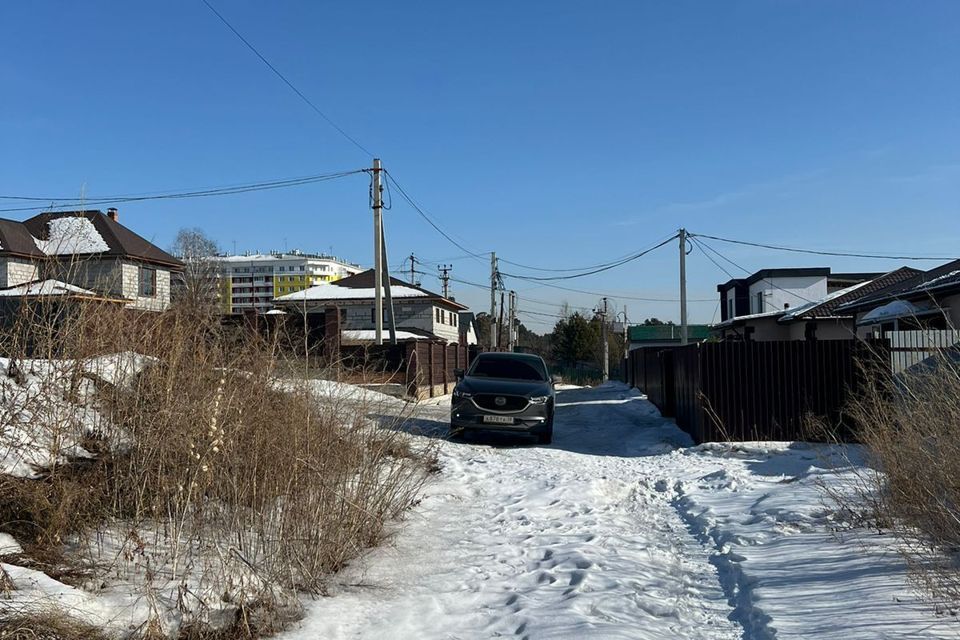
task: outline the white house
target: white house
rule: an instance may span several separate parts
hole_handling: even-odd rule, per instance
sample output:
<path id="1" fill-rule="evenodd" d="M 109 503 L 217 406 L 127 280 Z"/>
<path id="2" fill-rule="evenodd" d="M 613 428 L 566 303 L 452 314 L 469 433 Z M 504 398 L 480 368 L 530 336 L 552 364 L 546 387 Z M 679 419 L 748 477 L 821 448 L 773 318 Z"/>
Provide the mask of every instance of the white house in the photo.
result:
<path id="1" fill-rule="evenodd" d="M 343 344 L 360 344 L 373 341 L 375 328 L 375 282 L 373 269 L 332 282 L 319 284 L 303 290 L 277 297 L 273 302 L 278 308 L 291 313 L 321 314 L 335 308 L 340 311 L 340 323 Z M 439 340 L 449 343 L 458 343 L 461 337 L 459 314 L 468 308 L 440 295 L 391 277 L 390 282 L 398 341 L 407 341 L 421 339 Z M 384 301 L 384 336 L 387 336 L 387 309 Z"/>
<path id="2" fill-rule="evenodd" d="M 830 274 L 829 269 L 807 270 L 782 269 L 761 271 L 749 278 L 720 285 L 721 299 L 728 302 L 728 310 L 721 322 L 711 327 L 713 334 L 727 340 L 775 341 L 780 340 L 847 340 L 863 333 L 856 328 L 853 314 L 843 310 L 844 306 L 871 294 L 915 277 L 920 272 L 907 266 L 884 274 Z M 744 300 L 744 293 L 755 296 L 750 312 L 730 316 L 730 306 L 734 310 L 746 308 L 750 298 Z M 819 275 L 808 273 L 813 271 L 827 271 Z"/>

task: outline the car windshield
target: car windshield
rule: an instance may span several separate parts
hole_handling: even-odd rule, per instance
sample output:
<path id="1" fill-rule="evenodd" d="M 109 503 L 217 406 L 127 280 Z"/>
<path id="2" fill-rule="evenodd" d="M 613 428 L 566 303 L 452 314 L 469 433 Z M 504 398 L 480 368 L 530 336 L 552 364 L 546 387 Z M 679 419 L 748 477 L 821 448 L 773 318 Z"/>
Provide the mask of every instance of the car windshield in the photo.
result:
<path id="1" fill-rule="evenodd" d="M 485 358 L 480 356 L 469 373 L 470 376 L 537 381 L 546 381 L 546 373 L 538 360 L 513 358 Z"/>

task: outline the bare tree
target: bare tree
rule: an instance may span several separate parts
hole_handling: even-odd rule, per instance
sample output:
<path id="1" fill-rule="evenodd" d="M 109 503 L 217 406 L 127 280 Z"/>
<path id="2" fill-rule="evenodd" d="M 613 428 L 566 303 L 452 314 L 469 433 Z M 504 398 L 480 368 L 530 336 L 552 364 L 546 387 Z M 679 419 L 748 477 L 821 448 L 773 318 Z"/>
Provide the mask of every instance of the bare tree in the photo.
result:
<path id="1" fill-rule="evenodd" d="M 172 295 L 179 301 L 187 302 L 196 307 L 215 306 L 219 299 L 221 284 L 221 268 L 219 262 L 213 258 L 219 253 L 217 243 L 198 228 L 181 228 L 172 246 L 172 253 L 185 263 L 184 272 L 178 276 Z"/>

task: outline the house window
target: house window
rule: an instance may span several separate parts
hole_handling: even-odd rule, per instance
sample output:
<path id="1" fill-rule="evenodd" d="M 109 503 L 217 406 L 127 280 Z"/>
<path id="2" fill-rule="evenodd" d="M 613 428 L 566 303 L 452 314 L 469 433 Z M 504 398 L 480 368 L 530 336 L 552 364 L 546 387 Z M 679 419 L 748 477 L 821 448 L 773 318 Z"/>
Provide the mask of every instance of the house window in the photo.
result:
<path id="1" fill-rule="evenodd" d="M 435 318 L 437 323 L 441 323 L 441 311 L 439 308 L 435 308 Z"/>
<path id="2" fill-rule="evenodd" d="M 156 295 L 156 269 L 142 266 L 139 269 L 139 280 L 138 295 L 142 297 L 152 297 Z"/>
<path id="3" fill-rule="evenodd" d="M 727 302 L 728 304 L 728 312 L 727 319 L 735 317 L 735 315 L 734 300 L 730 299 L 729 298 Z"/>
<path id="4" fill-rule="evenodd" d="M 764 310 L 764 293 L 761 291 L 756 294 L 757 303 L 757 307 L 756 312 L 761 314 Z"/>

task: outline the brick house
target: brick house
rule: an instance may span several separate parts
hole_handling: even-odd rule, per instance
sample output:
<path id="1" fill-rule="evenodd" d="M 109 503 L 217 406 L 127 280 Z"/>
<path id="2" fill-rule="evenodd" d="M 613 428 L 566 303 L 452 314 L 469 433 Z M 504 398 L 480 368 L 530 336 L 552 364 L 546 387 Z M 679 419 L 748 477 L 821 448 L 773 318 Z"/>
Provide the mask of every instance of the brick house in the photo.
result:
<path id="1" fill-rule="evenodd" d="M 115 300 L 132 309 L 148 311 L 164 311 L 170 306 L 171 274 L 182 271 L 183 263 L 119 223 L 117 209 L 109 209 L 106 214 L 98 210 L 71 211 L 42 213 L 23 222 L 0 219 L 0 295 L 6 290 L 8 296 L 19 290 L 39 292 L 43 295 L 59 295 L 66 290 L 79 295 L 77 287 L 101 298 Z"/>

